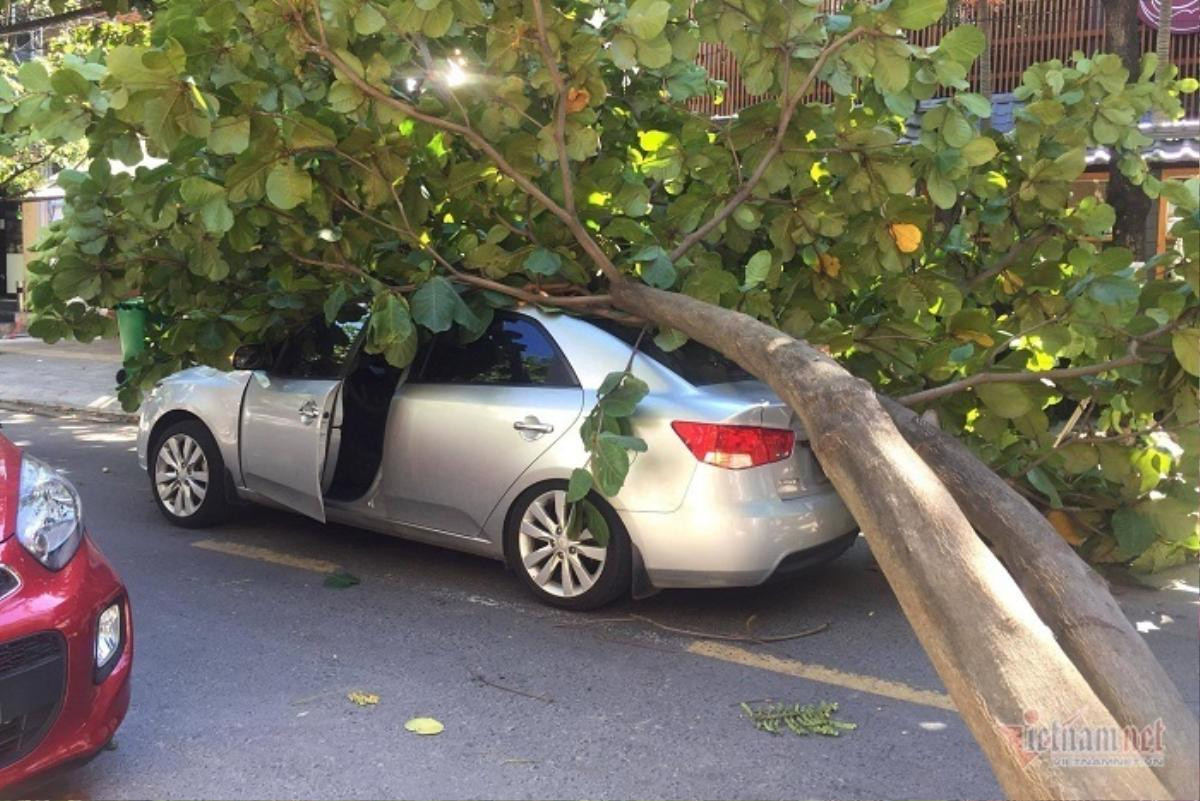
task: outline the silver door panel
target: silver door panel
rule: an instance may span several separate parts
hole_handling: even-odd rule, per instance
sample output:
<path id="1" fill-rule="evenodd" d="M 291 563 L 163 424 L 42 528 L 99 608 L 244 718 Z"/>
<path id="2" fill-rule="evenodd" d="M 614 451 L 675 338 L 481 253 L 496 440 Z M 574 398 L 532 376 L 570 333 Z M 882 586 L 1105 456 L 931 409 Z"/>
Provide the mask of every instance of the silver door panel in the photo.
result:
<path id="1" fill-rule="evenodd" d="M 243 401 L 240 450 L 243 479 L 248 489 L 308 516 L 323 521 L 322 477 L 325 465 L 333 404 L 340 382 L 335 380 L 279 377 L 256 370 L 248 384 Z"/>
<path id="2" fill-rule="evenodd" d="M 583 392 L 577 388 L 511 387 L 488 385 L 451 385 L 413 384 L 400 387 L 393 402 L 387 428 L 380 486 L 376 501 L 380 513 L 395 521 L 425 529 L 477 537 L 496 504 L 532 463 L 573 427 L 582 412 Z"/>

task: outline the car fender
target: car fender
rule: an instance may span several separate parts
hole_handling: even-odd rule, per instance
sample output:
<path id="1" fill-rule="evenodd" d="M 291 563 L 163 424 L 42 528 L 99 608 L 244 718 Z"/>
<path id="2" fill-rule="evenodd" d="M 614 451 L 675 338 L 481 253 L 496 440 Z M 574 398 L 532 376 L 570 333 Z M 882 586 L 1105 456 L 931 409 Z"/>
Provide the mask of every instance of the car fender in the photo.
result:
<path id="1" fill-rule="evenodd" d="M 237 484 L 242 484 L 238 442 L 241 407 L 246 387 L 253 371 L 222 371 L 200 365 L 174 374 L 160 382 L 143 402 L 140 413 L 138 439 L 138 456 L 140 467 L 147 469 L 149 458 L 150 436 L 157 424 L 168 414 L 182 412 L 198 418 L 211 432 L 221 451 L 223 461 Z"/>
<path id="2" fill-rule="evenodd" d="M 633 433 L 647 441 L 647 451 L 631 454 L 630 471 L 620 492 L 607 500 L 616 512 L 673 512 L 682 505 L 695 472 L 696 463 L 670 427 L 670 419 L 685 414 L 677 400 L 652 393 L 644 399 L 632 420 Z M 579 430 L 588 412 L 596 404 L 596 392 L 587 389 L 584 394 L 584 415 L 549 448 L 530 465 L 510 487 L 490 515 L 483 528 L 483 535 L 494 543 L 502 543 L 503 529 L 508 512 L 517 497 L 531 486 L 549 480 L 568 480 L 573 469 L 586 465 L 588 458 Z"/>

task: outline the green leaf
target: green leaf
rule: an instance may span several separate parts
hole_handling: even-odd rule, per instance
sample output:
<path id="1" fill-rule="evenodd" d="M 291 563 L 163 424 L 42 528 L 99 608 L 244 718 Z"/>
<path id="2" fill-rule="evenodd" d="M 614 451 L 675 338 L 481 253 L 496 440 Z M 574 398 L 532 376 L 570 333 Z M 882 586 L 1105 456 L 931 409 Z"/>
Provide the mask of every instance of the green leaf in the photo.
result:
<path id="1" fill-rule="evenodd" d="M 903 91 L 908 85 L 910 76 L 908 47 L 903 43 L 895 39 L 885 38 L 877 41 L 875 45 L 876 60 L 873 74 L 875 82 L 880 91 L 887 93 L 895 93 Z"/>
<path id="2" fill-rule="evenodd" d="M 209 232 L 222 234 L 229 231 L 234 226 L 234 217 L 230 208 L 223 198 L 217 198 L 205 204 L 200 211 L 202 224 Z"/>
<path id="3" fill-rule="evenodd" d="M 670 3 L 665 0 L 636 0 L 629 6 L 624 22 L 624 27 L 639 39 L 644 41 L 654 39 L 662 32 L 666 24 L 671 8 Z"/>
<path id="4" fill-rule="evenodd" d="M 980 118 L 987 118 L 991 116 L 993 111 L 991 102 L 986 98 L 979 94 L 967 92 L 956 94 L 955 100 L 964 108 L 969 112 Z"/>
<path id="5" fill-rule="evenodd" d="M 223 199 L 226 191 L 220 185 L 199 176 L 191 176 L 184 179 L 180 184 L 180 198 L 190 207 L 199 208 L 215 199 Z"/>
<path id="6" fill-rule="evenodd" d="M 587 470 L 582 468 L 575 468 L 572 472 L 569 480 L 566 501 L 569 503 L 574 503 L 583 499 L 591 490 L 593 485 L 591 473 Z"/>
<path id="7" fill-rule="evenodd" d="M 1168 496 L 1163 498 L 1140 503 L 1136 508 L 1139 512 L 1151 520 L 1159 537 L 1170 542 L 1182 542 L 1196 535 L 1198 522 L 1196 505 L 1194 496 L 1189 500 Z"/>
<path id="8" fill-rule="evenodd" d="M 212 152 L 221 155 L 235 155 L 244 151 L 249 146 L 250 130 L 250 118 L 245 116 L 220 118 L 213 123 L 208 138 L 208 145 Z"/>
<path id="9" fill-rule="evenodd" d="M 599 405 L 605 415 L 615 418 L 630 417 L 634 412 L 638 404 L 649 392 L 649 387 L 645 382 L 628 373 L 623 373 L 621 381 L 614 387 L 606 392 L 602 385 Z"/>
<path id="10" fill-rule="evenodd" d="M 327 588 L 338 589 L 345 589 L 362 583 L 358 577 L 343 571 L 338 571 L 327 575 L 323 582 L 323 586 Z"/>
<path id="11" fill-rule="evenodd" d="M 1200 376 L 1200 327 L 1191 327 L 1176 330 L 1172 335 L 1171 345 L 1176 358 L 1185 371 L 1194 376 Z"/>
<path id="12" fill-rule="evenodd" d="M 619 445 L 599 438 L 596 443 L 596 448 L 592 453 L 592 471 L 598 489 L 605 495 L 610 497 L 616 495 L 620 490 L 628 473 L 630 464 L 627 450 Z"/>
<path id="13" fill-rule="evenodd" d="M 650 39 L 644 39 L 638 40 L 637 50 L 638 60 L 641 65 L 653 69 L 657 69 L 667 66 L 673 57 L 673 51 L 669 40 L 663 35 Z"/>
<path id="14" fill-rule="evenodd" d="M 1114 535 L 1123 552 L 1131 556 L 1140 554 L 1151 546 L 1156 541 L 1156 533 L 1153 521 L 1132 508 L 1123 508 L 1115 512 L 1111 521 Z"/>
<path id="15" fill-rule="evenodd" d="M 939 42 L 937 52 L 964 66 L 968 66 L 983 53 L 987 45 L 987 40 L 983 31 L 974 25 L 959 25 L 946 33 Z"/>
<path id="16" fill-rule="evenodd" d="M 365 2 L 354 16 L 354 31 L 361 36 L 368 36 L 376 33 L 383 28 L 386 20 L 382 14 L 369 2 Z"/>
<path id="17" fill-rule="evenodd" d="M 608 50 L 609 55 L 613 62 L 619 69 L 626 70 L 632 69 L 637 66 L 637 41 L 626 34 L 616 34 Z"/>
<path id="18" fill-rule="evenodd" d="M 444 729 L 444 725 L 439 721 L 433 718 L 427 717 L 419 717 L 408 720 L 405 724 L 405 729 L 415 734 L 426 736 L 432 736 L 440 734 Z"/>
<path id="19" fill-rule="evenodd" d="M 929 174 L 926 180 L 926 187 L 930 197 L 938 208 L 947 209 L 953 208 L 959 198 L 959 192 L 953 181 L 941 176 L 937 171 Z"/>
<path id="20" fill-rule="evenodd" d="M 348 292 L 345 284 L 338 284 L 328 296 L 323 304 L 324 317 L 327 324 L 332 325 L 348 299 Z"/>
<path id="21" fill-rule="evenodd" d="M 412 296 L 410 302 L 412 318 L 419 324 L 435 333 L 446 331 L 453 325 L 456 310 L 462 301 L 452 284 L 443 276 L 435 276 L 423 284 Z"/>
<path id="22" fill-rule="evenodd" d="M 956 148 L 965 148 L 975 138 L 975 130 L 968 120 L 959 112 L 953 110 L 948 112 L 942 127 L 942 135 L 947 144 Z"/>
<path id="23" fill-rule="evenodd" d="M 538 247 L 525 259 L 523 266 L 529 272 L 540 275 L 549 276 L 557 274 L 561 268 L 562 260 L 560 254 L 542 247 Z"/>
<path id="24" fill-rule="evenodd" d="M 273 167 L 266 178 L 266 194 L 271 203 L 282 210 L 290 210 L 310 199 L 312 190 L 312 182 L 309 175 L 290 163 L 282 163 Z"/>
<path id="25" fill-rule="evenodd" d="M 900 27 L 912 30 L 920 30 L 933 24 L 945 15 L 947 8 L 947 0 L 893 0 L 888 10 L 889 15 L 893 18 Z"/>
<path id="26" fill-rule="evenodd" d="M 634 436 L 619 434 L 612 432 L 607 431 L 599 433 L 599 439 L 616 445 L 630 451 L 641 452 L 646 452 L 647 448 L 647 444 L 642 438 Z"/>
<path id="27" fill-rule="evenodd" d="M 1062 503 L 1060 495 L 1057 489 L 1045 472 L 1039 467 L 1035 467 L 1026 472 L 1026 477 L 1034 488 L 1049 498 L 1052 507 L 1057 509 L 1062 507 Z"/>
<path id="28" fill-rule="evenodd" d="M 998 153 L 997 145 L 992 139 L 986 136 L 979 136 L 967 143 L 962 150 L 963 156 L 970 167 L 979 166 L 992 160 Z"/>
<path id="29" fill-rule="evenodd" d="M 764 283 L 771 269 L 773 262 L 772 253 L 768 250 L 759 250 L 748 261 L 745 268 L 746 277 L 745 288 L 752 288 Z"/>
<path id="30" fill-rule="evenodd" d="M 308 117 L 298 114 L 290 117 L 284 122 L 283 129 L 284 141 L 292 148 L 296 150 L 313 148 L 318 149 L 333 148 L 337 143 L 337 136 L 330 128 Z"/>
<path id="31" fill-rule="evenodd" d="M 674 265 L 667 254 L 663 253 L 642 266 L 641 274 L 644 281 L 651 286 L 661 289 L 669 289 L 674 285 L 677 276 Z"/>
<path id="32" fill-rule="evenodd" d="M 1008 382 L 979 384 L 973 390 L 988 409 L 1000 417 L 1011 419 L 1023 416 L 1033 408 L 1033 402 L 1026 389 L 1018 383 Z"/>
<path id="33" fill-rule="evenodd" d="M 17 70 L 17 78 L 28 92 L 52 92 L 52 87 L 47 70 L 42 62 L 33 60 L 23 62 Z"/>
<path id="34" fill-rule="evenodd" d="M 606 519 L 600 509 L 593 504 L 585 501 L 582 505 L 584 517 L 584 525 L 595 541 L 601 547 L 607 547 L 611 538 L 610 530 Z"/>

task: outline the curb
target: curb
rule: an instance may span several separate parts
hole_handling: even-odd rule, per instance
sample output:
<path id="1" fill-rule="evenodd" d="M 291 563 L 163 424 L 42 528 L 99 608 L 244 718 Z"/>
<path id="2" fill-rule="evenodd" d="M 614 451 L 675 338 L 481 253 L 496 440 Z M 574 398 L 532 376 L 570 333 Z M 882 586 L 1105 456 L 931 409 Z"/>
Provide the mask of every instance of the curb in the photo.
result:
<path id="1" fill-rule="evenodd" d="M 0 410 L 33 414 L 48 417 L 68 417 L 93 422 L 136 424 L 139 416 L 135 413 L 75 407 L 65 405 L 15 400 L 0 400 Z"/>

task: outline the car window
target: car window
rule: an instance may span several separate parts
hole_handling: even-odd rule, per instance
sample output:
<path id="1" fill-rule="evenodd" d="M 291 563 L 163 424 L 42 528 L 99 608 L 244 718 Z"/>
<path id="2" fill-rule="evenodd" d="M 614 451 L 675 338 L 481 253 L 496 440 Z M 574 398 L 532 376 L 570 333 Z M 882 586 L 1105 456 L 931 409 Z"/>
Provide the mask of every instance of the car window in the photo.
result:
<path id="1" fill-rule="evenodd" d="M 300 378 L 340 378 L 353 353 L 355 344 L 368 319 L 367 310 L 360 304 L 347 304 L 333 324 L 328 324 L 323 317 L 315 319 L 290 337 L 284 344 L 271 370 L 272 374 Z"/>
<path id="2" fill-rule="evenodd" d="M 420 381 L 426 383 L 567 387 L 579 386 L 575 376 L 554 342 L 537 322 L 521 316 L 497 315 L 492 324 L 480 338 L 465 344 L 458 342 L 453 332 L 437 336 L 425 356 Z"/>
<path id="3" fill-rule="evenodd" d="M 683 346 L 667 352 L 656 345 L 650 335 L 641 339 L 639 351 L 672 371 L 694 386 L 702 386 L 748 380 L 753 380 L 753 376 L 736 364 L 709 348 L 694 340 L 688 340 Z M 632 346 L 637 341 L 640 329 L 607 320 L 593 319 L 588 321 Z"/>

